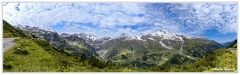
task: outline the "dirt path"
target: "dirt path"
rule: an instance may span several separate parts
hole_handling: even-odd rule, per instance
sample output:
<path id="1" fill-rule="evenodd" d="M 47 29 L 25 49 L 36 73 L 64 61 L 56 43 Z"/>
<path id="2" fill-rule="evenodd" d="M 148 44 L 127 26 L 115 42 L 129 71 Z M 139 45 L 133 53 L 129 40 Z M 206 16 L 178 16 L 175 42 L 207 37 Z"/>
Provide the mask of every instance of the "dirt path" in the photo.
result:
<path id="1" fill-rule="evenodd" d="M 16 44 L 12 41 L 17 38 L 15 37 L 13 38 L 3 38 L 3 52 L 4 52 L 15 45 Z"/>

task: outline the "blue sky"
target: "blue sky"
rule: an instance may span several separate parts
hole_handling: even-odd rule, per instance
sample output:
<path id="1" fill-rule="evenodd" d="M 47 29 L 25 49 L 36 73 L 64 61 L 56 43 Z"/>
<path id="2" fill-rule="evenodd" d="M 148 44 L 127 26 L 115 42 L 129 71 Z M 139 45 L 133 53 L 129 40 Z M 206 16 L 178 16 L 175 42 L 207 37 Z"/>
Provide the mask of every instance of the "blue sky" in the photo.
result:
<path id="1" fill-rule="evenodd" d="M 59 33 L 80 33 L 82 32 L 92 34 L 100 38 L 106 36 L 114 37 L 118 37 L 120 34 L 125 33 L 129 36 L 136 36 L 144 34 L 156 32 L 160 30 L 164 30 L 175 33 L 190 36 L 194 36 L 207 38 L 218 42 L 222 42 L 231 41 L 237 38 L 237 3 L 3 3 L 3 19 L 7 21 L 13 25 L 22 25 L 37 26 L 46 29 L 50 29 L 55 31 Z"/>

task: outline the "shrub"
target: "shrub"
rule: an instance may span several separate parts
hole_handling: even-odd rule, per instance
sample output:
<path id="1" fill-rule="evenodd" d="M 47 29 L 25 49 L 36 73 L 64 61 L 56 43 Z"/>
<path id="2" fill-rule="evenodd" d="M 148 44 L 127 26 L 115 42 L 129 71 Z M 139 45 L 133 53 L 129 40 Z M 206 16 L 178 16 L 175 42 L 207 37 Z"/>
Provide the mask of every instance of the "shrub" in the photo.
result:
<path id="1" fill-rule="evenodd" d="M 26 50 L 16 50 L 14 53 L 21 55 L 26 55 L 30 53 Z"/>
<path id="2" fill-rule="evenodd" d="M 8 70 L 13 68 L 12 65 L 8 64 L 3 64 L 3 70 Z"/>

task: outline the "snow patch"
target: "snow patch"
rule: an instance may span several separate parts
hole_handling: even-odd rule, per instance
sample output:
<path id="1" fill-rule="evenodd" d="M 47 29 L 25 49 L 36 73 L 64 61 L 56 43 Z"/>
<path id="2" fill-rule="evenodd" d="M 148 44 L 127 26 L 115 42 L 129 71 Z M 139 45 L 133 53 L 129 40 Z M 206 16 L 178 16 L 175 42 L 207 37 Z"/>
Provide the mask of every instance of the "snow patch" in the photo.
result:
<path id="1" fill-rule="evenodd" d="M 94 40 L 98 39 L 94 36 L 88 35 L 85 37 L 88 38 L 94 41 Z"/>
<path id="2" fill-rule="evenodd" d="M 184 41 L 183 39 L 182 44 L 180 50 L 181 54 L 183 49 L 183 47 L 182 49 L 184 42 Z"/>
<path id="3" fill-rule="evenodd" d="M 136 37 L 132 37 L 132 39 L 141 40 L 144 40 L 140 38 L 142 37 L 140 36 L 134 36 Z"/>
<path id="4" fill-rule="evenodd" d="M 153 38 L 149 37 L 148 38 L 148 39 L 153 40 L 155 40 Z"/>

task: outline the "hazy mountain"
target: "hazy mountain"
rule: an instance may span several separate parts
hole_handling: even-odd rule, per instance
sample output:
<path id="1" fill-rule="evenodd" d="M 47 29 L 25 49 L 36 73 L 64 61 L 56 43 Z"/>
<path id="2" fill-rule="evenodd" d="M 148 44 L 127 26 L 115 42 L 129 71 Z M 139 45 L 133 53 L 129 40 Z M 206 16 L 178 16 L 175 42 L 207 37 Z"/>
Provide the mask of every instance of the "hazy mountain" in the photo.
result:
<path id="1" fill-rule="evenodd" d="M 71 34 L 64 33 L 60 34 L 60 36 L 65 37 L 77 37 L 81 38 L 85 40 L 85 42 L 89 43 L 92 42 L 97 39 L 97 37 L 91 34 L 80 33 L 78 34 L 74 33 L 76 34 Z"/>
<path id="2" fill-rule="evenodd" d="M 224 48 L 228 47 L 228 46 L 234 42 L 236 40 L 231 41 L 222 43 L 221 43 Z"/>
<path id="3" fill-rule="evenodd" d="M 232 40 L 231 44 L 228 45 L 227 48 L 237 48 L 237 39 L 233 41 Z"/>

